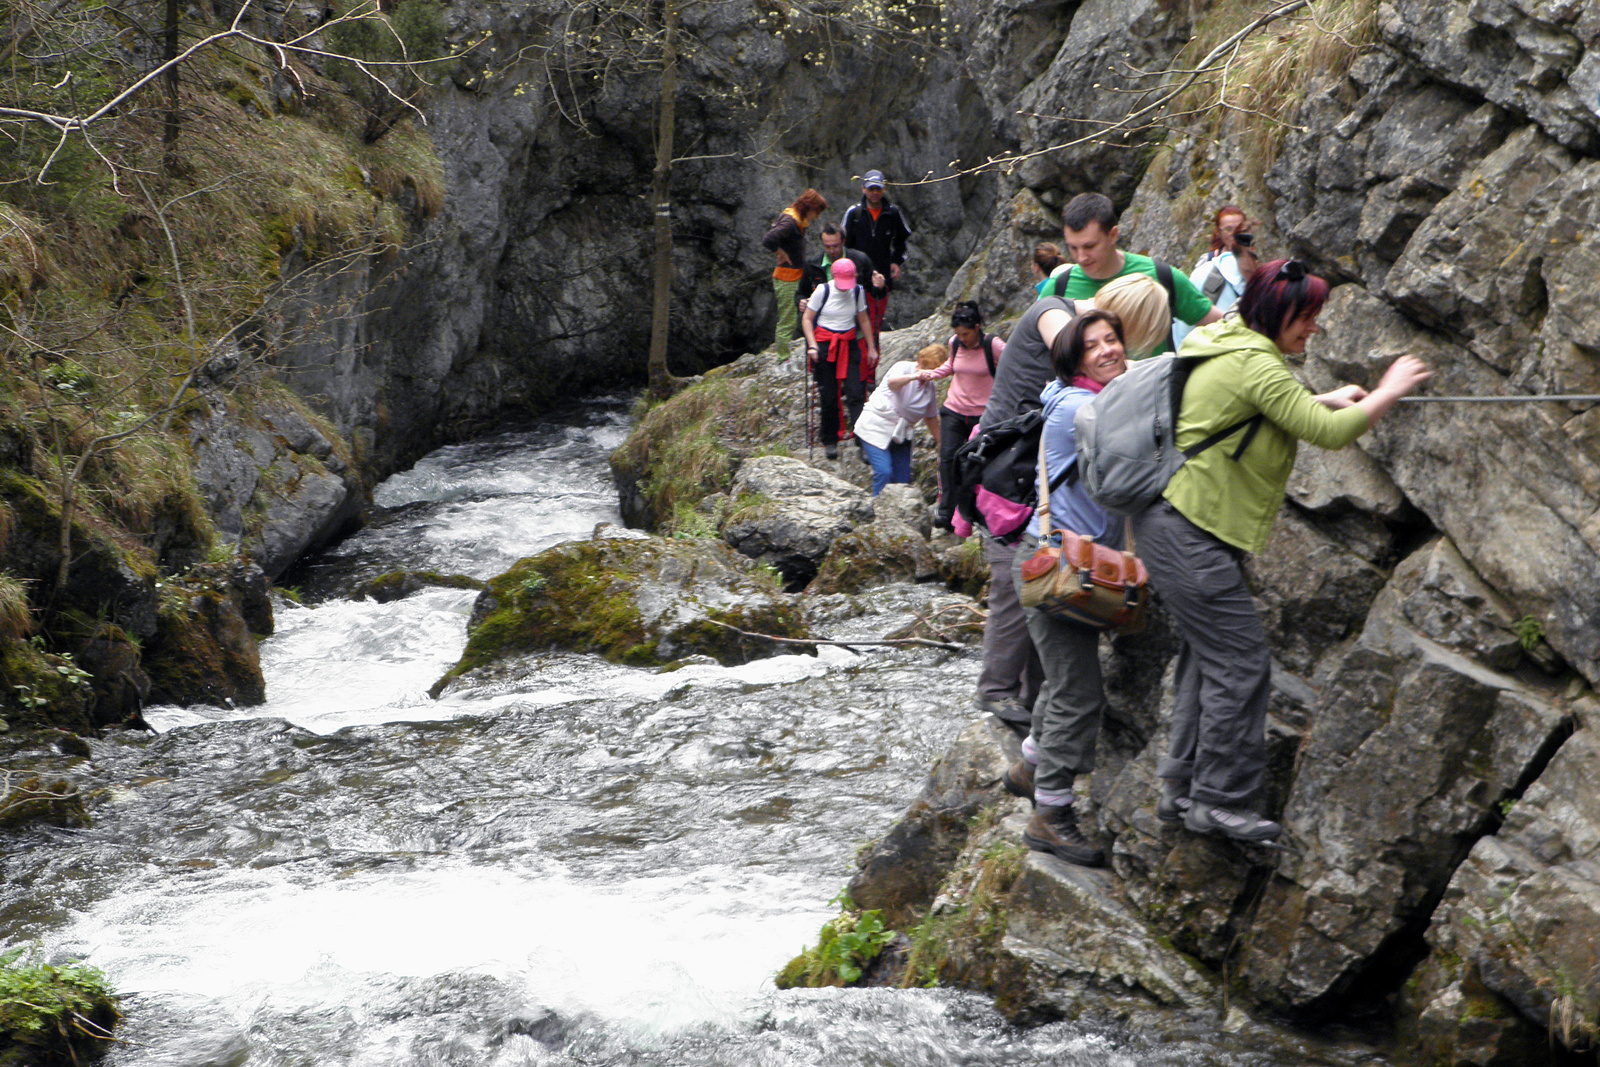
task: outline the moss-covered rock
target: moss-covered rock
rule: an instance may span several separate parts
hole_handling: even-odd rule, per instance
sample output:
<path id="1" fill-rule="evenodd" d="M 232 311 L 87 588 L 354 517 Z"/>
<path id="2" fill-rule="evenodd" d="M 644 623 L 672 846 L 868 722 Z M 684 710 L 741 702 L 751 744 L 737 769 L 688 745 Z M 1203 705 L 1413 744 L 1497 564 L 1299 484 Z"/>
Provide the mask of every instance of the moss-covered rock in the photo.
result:
<path id="1" fill-rule="evenodd" d="M 30 641 L 0 640 L 0 704 L 5 710 L 5 727 L 57 727 L 86 732 L 96 725 L 93 715 L 97 697 L 88 675 L 67 655 L 46 651 L 41 638 Z"/>
<path id="2" fill-rule="evenodd" d="M 470 621 L 468 644 L 458 664 L 433 687 L 436 696 L 452 678 L 510 655 L 543 650 L 562 650 L 598 654 L 614 662 L 643 666 L 661 665 L 689 655 L 707 655 L 726 665 L 740 663 L 794 648 L 748 634 L 803 638 L 807 632 L 795 601 L 779 591 L 771 574 L 713 540 L 625 537 L 566 543 L 521 561 L 491 581 L 479 597 Z"/>
<path id="3" fill-rule="evenodd" d="M 100 1058 L 112 1047 L 113 1031 L 121 1019 L 117 998 L 100 970 L 76 962 L 57 966 L 43 961 L 36 952 L 24 958 L 23 949 L 14 948 L 0 958 L 0 1067 L 71 1067 Z"/>
<path id="4" fill-rule="evenodd" d="M 832 541 L 814 579 L 807 588 L 812 593 L 858 593 L 869 587 L 906 581 L 917 582 L 933 579 L 938 573 L 937 557 L 927 541 L 914 530 L 904 524 L 879 521 L 841 535 Z"/>
<path id="5" fill-rule="evenodd" d="M 255 705 L 265 701 L 265 689 L 256 642 L 244 617 L 239 596 L 229 585 L 219 583 L 193 587 L 170 585 L 160 611 L 158 632 L 144 647 L 144 665 L 151 679 L 150 700 L 157 703 L 227 705 Z"/>
<path id="6" fill-rule="evenodd" d="M 5 794 L 0 800 L 0 828 L 10 829 L 40 823 L 63 827 L 85 827 L 91 823 L 81 795 L 75 785 L 64 778 L 48 782 L 36 775 L 30 775 L 13 785 L 8 784 Z"/>
<path id="7" fill-rule="evenodd" d="M 979 597 L 990 579 L 990 568 L 985 555 L 981 539 L 975 535 L 962 541 L 948 545 L 937 552 L 937 564 L 940 577 L 951 590 L 975 597 Z"/>
<path id="8" fill-rule="evenodd" d="M 740 460 L 769 448 L 792 431 L 792 398 L 749 376 L 754 356 L 740 362 L 707 375 L 705 379 L 644 413 L 629 439 L 611 455 L 610 462 L 618 488 L 623 518 L 630 526 L 674 533 L 676 514 L 691 512 L 702 497 L 727 490 Z"/>
<path id="9" fill-rule="evenodd" d="M 483 580 L 457 574 L 445 574 L 429 571 L 411 571 L 401 570 L 386 573 L 361 584 L 351 593 L 354 599 L 368 599 L 380 603 L 388 603 L 405 598 L 428 587 L 483 590 L 487 584 Z"/>
<path id="10" fill-rule="evenodd" d="M 56 589 L 60 561 L 61 506 L 58 498 L 39 482 L 15 468 L 0 466 L 0 493 L 13 517 L 0 560 L 9 573 L 30 583 L 33 600 L 43 604 L 47 597 L 53 610 L 74 609 L 91 616 L 109 619 L 137 638 L 149 637 L 155 630 L 156 601 L 155 586 L 156 570 L 143 548 L 124 535 L 76 511 L 71 527 L 70 545 L 71 559 L 64 588 Z M 114 534 L 125 537 L 127 544 L 119 543 Z"/>

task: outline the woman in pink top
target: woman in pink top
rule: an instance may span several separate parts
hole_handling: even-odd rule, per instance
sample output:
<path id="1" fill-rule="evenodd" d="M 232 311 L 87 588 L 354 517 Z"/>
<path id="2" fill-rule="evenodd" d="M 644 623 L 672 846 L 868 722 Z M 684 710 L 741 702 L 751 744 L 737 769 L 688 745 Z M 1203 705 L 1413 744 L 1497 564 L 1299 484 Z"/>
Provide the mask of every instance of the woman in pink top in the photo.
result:
<path id="1" fill-rule="evenodd" d="M 951 322 L 954 333 L 949 342 L 951 356 L 939 368 L 921 372 L 921 381 L 931 381 L 954 376 L 946 398 L 939 411 L 940 423 L 939 481 L 941 489 L 934 525 L 937 530 L 951 531 L 954 513 L 955 455 L 960 446 L 967 441 L 987 405 L 993 384 L 995 367 L 1004 350 L 1003 339 L 984 335 L 982 317 L 976 302 L 967 301 L 955 306 Z"/>

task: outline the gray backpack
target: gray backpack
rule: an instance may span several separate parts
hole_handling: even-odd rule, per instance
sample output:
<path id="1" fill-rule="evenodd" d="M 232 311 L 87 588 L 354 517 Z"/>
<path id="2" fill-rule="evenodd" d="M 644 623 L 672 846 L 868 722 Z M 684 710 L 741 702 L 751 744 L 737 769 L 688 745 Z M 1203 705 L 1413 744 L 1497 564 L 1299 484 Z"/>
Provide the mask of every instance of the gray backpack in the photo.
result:
<path id="1" fill-rule="evenodd" d="M 1185 385 L 1192 370 L 1205 359 L 1168 354 L 1131 363 L 1126 373 L 1110 381 L 1093 399 L 1079 407 L 1074 420 L 1079 483 L 1091 498 L 1105 510 L 1131 516 L 1157 501 L 1176 470 L 1187 460 L 1248 426 L 1232 457 L 1236 462 L 1254 437 L 1265 417 L 1260 413 L 1214 433 L 1183 451 L 1176 448 L 1176 429 Z"/>

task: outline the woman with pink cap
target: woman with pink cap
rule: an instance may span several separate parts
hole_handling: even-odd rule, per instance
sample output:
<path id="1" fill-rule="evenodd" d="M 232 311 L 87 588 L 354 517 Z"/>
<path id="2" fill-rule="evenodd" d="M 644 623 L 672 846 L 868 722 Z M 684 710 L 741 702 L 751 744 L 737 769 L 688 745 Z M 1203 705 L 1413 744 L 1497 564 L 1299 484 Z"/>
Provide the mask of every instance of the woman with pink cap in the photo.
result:
<path id="1" fill-rule="evenodd" d="M 838 458 L 838 442 L 859 416 L 867 396 L 867 384 L 875 380 L 877 357 L 865 295 L 857 281 L 855 264 L 847 257 L 833 261 L 830 280 L 813 291 L 802 319 L 802 329 L 806 339 L 808 367 L 816 380 L 821 414 L 820 429 L 828 459 Z M 848 421 L 841 423 L 840 408 L 844 406 Z"/>

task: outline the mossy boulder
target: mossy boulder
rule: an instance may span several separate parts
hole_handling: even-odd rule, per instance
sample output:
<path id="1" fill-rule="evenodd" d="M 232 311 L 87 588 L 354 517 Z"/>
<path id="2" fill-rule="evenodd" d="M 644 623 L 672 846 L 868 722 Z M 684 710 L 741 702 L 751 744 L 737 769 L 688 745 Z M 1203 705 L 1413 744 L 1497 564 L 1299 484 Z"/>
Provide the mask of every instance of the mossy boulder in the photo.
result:
<path id="1" fill-rule="evenodd" d="M 645 412 L 627 441 L 609 459 L 618 490 L 621 510 L 626 524 L 665 533 L 678 532 L 683 519 L 704 496 L 728 490 L 734 472 L 745 457 L 796 439 L 804 442 L 805 410 L 796 411 L 792 392 L 778 387 L 776 373 L 759 357 L 747 356 L 733 364 L 711 371 L 700 381 Z M 757 376 L 758 367 L 768 372 Z"/>
<path id="2" fill-rule="evenodd" d="M 62 827 L 88 827 L 90 820 L 82 796 L 74 783 L 64 779 L 47 781 L 35 775 L 30 775 L 10 787 L 0 799 L 0 828 L 11 829 L 40 823 Z"/>
<path id="3" fill-rule="evenodd" d="M 118 1000 L 101 971 L 79 963 L 54 964 L 43 962 L 36 950 L 25 957 L 21 948 L 13 948 L 0 958 L 0 1067 L 69 1067 L 97 1060 L 108 1052 L 114 1040 L 113 1031 L 121 1019 Z"/>
<path id="4" fill-rule="evenodd" d="M 11 523 L 0 549 L 0 563 L 6 572 L 42 591 L 34 596 L 42 602 L 45 590 L 53 590 L 50 599 L 57 610 L 66 608 L 109 619 L 131 635 L 143 639 L 154 633 L 156 626 L 155 570 L 142 546 L 135 545 L 126 533 L 120 532 L 78 510 L 71 525 L 70 561 L 65 586 L 56 590 L 60 560 L 61 509 L 59 499 L 36 480 L 13 468 L 0 467 L 0 495 L 10 512 Z"/>
<path id="5" fill-rule="evenodd" d="M 794 599 L 782 593 L 770 572 L 736 554 L 718 541 L 628 536 L 565 543 L 523 560 L 491 581 L 479 597 L 470 621 L 468 643 L 459 663 L 433 687 L 436 696 L 452 678 L 510 655 L 547 650 L 594 653 L 614 662 L 640 666 L 663 665 L 689 655 L 707 655 L 727 666 L 795 649 L 748 633 L 805 638 L 806 628 Z"/>
<path id="6" fill-rule="evenodd" d="M 975 535 L 965 540 L 947 545 L 938 551 L 937 563 L 940 576 L 950 590 L 979 598 L 991 578 L 991 570 L 980 538 Z"/>
<path id="7" fill-rule="evenodd" d="M 151 682 L 149 698 L 154 703 L 252 706 L 265 701 L 265 688 L 256 641 L 245 618 L 240 595 L 227 583 L 168 587 L 159 613 L 157 634 L 144 647 L 144 665 Z"/>
<path id="8" fill-rule="evenodd" d="M 70 650 L 72 661 L 89 677 L 81 680 L 92 692 L 90 727 L 97 727 L 136 722 L 150 691 L 150 680 L 143 667 L 141 650 L 125 632 L 114 623 L 85 617 L 75 612 L 64 612 L 56 618 L 52 634 L 58 646 Z M 75 724 L 57 721 L 55 725 L 70 726 Z"/>
<path id="9" fill-rule="evenodd" d="M 938 559 L 927 541 L 912 528 L 899 522 L 878 521 L 839 536 L 832 541 L 814 579 L 807 588 L 808 592 L 820 594 L 837 593 L 858 593 L 869 587 L 899 582 L 918 582 L 931 580 L 938 576 Z"/>
<path id="10" fill-rule="evenodd" d="M 429 587 L 483 590 L 487 585 L 483 580 L 457 574 L 445 574 L 429 571 L 414 571 L 400 570 L 386 573 L 363 583 L 355 589 L 352 595 L 354 599 L 369 599 L 378 603 L 388 603 L 402 599 Z"/>
<path id="11" fill-rule="evenodd" d="M 85 672 L 68 656 L 43 650 L 38 641 L 0 640 L 0 707 L 4 708 L 4 727 L 58 727 L 88 733 L 97 724 L 94 717 L 97 698 Z"/>

